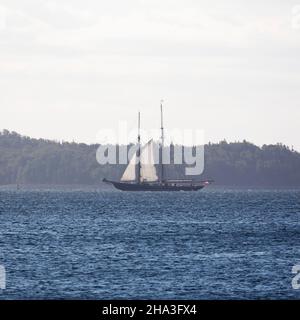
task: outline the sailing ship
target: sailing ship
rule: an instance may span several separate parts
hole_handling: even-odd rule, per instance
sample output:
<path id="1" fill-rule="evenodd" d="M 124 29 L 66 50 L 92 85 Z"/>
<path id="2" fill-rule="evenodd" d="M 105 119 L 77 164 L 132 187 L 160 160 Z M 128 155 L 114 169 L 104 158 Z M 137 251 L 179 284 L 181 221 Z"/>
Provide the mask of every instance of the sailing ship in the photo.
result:
<path id="1" fill-rule="evenodd" d="M 147 142 L 145 146 L 141 147 L 140 124 L 140 111 L 138 114 L 138 149 L 132 157 L 122 176 L 120 181 L 114 181 L 106 179 L 103 179 L 104 182 L 112 184 L 116 188 L 123 191 L 195 191 L 200 190 L 212 182 L 212 180 L 197 181 L 193 180 L 183 179 L 171 180 L 165 178 L 164 162 L 160 160 L 160 175 L 158 175 L 154 159 L 154 144 L 153 139 Z M 161 160 L 163 156 L 164 140 L 163 113 L 162 101 L 160 105 L 161 117 L 161 133 L 160 156 Z"/>

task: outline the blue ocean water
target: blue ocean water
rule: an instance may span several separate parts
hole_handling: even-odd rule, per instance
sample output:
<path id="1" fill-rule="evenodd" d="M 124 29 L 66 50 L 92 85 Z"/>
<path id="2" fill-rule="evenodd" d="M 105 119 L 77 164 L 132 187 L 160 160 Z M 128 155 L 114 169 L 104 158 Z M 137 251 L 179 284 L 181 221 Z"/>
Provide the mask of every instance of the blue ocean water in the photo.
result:
<path id="1" fill-rule="evenodd" d="M 300 263 L 300 190 L 207 190 L 198 192 L 160 193 L 140 193 L 85 191 L 0 191 L 0 264 L 6 268 L 6 290 L 0 290 L 0 299 L 68 299 L 72 298 L 91 299 L 290 299 L 300 299 L 300 290 L 292 289 L 292 266 Z"/>

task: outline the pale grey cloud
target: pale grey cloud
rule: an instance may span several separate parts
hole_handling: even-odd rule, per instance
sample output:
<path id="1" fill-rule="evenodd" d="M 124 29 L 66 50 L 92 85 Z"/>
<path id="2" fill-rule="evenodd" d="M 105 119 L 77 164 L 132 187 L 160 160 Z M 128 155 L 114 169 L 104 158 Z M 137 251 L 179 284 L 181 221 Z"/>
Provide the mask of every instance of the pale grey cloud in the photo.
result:
<path id="1" fill-rule="evenodd" d="M 109 1 L 83 0 L 26 0 L 0 0 L 0 83 L 2 90 L 0 98 L 0 128 L 14 129 L 29 135 L 53 138 L 72 139 L 93 142 L 99 129 L 104 126 L 115 126 L 118 118 L 127 119 L 134 125 L 137 108 L 141 110 L 149 127 L 157 126 L 157 105 L 161 97 L 165 97 L 167 122 L 170 127 L 205 127 L 207 140 L 217 140 L 225 138 L 229 140 L 248 139 L 260 144 L 280 141 L 300 148 L 298 139 L 300 86 L 300 30 L 293 28 L 293 10 L 298 1 L 246 1 L 152 0 L 115 0 Z"/>

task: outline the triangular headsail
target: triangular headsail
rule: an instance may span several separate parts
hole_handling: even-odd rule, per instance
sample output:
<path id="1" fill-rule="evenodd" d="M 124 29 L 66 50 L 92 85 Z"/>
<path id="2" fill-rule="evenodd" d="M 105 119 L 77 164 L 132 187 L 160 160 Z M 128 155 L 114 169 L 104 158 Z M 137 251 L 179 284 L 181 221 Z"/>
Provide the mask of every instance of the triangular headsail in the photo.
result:
<path id="1" fill-rule="evenodd" d="M 137 159 L 136 152 L 131 159 L 128 165 L 121 178 L 121 181 L 132 181 L 136 180 L 136 169 Z"/>

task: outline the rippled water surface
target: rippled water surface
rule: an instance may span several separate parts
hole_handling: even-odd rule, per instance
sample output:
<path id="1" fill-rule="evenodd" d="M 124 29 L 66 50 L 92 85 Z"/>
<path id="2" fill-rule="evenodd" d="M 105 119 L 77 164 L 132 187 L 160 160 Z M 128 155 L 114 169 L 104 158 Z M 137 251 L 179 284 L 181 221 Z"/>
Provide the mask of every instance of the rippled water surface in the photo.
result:
<path id="1" fill-rule="evenodd" d="M 239 299 L 243 298 L 300 299 L 300 291 L 292 288 L 292 266 L 300 263 L 300 190 L 271 190 L 210 190 L 188 193 L 140 193 L 81 191 L 13 191 L 0 191 L 0 264 L 6 266 L 6 290 L 0 290 L 0 299 L 64 298 L 107 299 L 127 298 L 150 299 Z"/>

